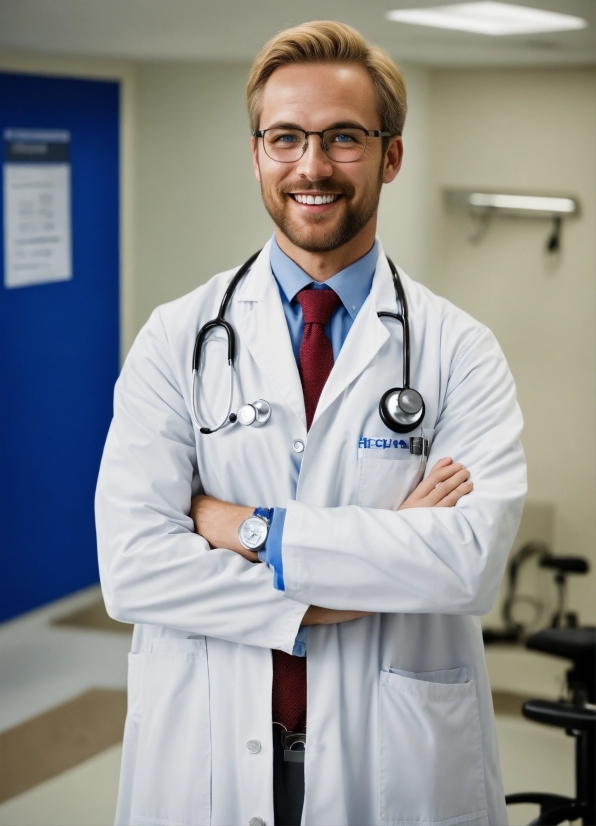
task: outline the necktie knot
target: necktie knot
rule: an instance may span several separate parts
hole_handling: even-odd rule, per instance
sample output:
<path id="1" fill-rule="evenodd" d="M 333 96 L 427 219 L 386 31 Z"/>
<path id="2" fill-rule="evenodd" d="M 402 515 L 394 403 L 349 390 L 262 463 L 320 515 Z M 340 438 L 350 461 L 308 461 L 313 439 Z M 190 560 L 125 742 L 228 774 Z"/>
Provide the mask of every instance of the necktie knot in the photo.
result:
<path id="1" fill-rule="evenodd" d="M 341 304 L 341 300 L 337 294 L 330 288 L 322 289 L 303 288 L 296 296 L 297 301 L 301 304 L 305 324 L 319 324 L 324 327 L 329 321 L 332 315 Z"/>

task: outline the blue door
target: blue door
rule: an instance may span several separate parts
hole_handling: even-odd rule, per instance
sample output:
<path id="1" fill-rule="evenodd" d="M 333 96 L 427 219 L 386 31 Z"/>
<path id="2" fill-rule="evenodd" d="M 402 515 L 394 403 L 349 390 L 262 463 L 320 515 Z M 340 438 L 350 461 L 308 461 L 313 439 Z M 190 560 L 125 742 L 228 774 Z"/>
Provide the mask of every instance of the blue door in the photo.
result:
<path id="1" fill-rule="evenodd" d="M 119 83 L 0 72 L 0 136 L 3 140 L 3 199 L 0 199 L 0 621 L 59 598 L 98 581 L 93 507 L 94 490 L 100 459 L 112 412 L 112 394 L 119 367 Z M 68 174 L 60 183 L 68 188 L 66 226 L 61 226 L 61 257 L 56 258 L 59 278 L 45 280 L 43 262 L 37 278 L 21 281 L 10 253 L 22 213 L 10 206 L 10 189 L 36 155 L 35 135 L 57 135 L 47 160 L 60 163 Z M 50 241 L 36 247 L 38 254 L 53 256 Z"/>

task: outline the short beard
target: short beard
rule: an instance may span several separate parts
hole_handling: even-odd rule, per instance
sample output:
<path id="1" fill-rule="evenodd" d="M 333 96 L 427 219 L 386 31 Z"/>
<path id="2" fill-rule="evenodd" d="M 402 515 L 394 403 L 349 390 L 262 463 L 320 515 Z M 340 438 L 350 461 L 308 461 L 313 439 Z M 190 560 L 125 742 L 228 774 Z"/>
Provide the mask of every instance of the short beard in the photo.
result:
<path id="1" fill-rule="evenodd" d="M 350 242 L 369 222 L 378 208 L 382 184 L 382 169 L 381 167 L 376 187 L 357 210 L 348 205 L 339 222 L 315 240 L 303 237 L 303 230 L 293 224 L 283 205 L 279 205 L 268 198 L 262 186 L 261 187 L 263 202 L 267 211 L 275 224 L 293 245 L 309 253 L 324 253 L 338 249 Z M 303 185 L 299 191 L 303 192 L 309 188 L 320 192 L 329 191 L 338 192 L 338 186 L 333 187 L 329 182 L 321 183 L 308 187 Z M 341 186 L 343 197 L 349 198 L 353 197 L 353 187 Z M 325 220 L 325 216 L 313 215 L 309 219 L 312 224 L 319 224 Z M 284 191 L 282 195 L 290 193 Z"/>

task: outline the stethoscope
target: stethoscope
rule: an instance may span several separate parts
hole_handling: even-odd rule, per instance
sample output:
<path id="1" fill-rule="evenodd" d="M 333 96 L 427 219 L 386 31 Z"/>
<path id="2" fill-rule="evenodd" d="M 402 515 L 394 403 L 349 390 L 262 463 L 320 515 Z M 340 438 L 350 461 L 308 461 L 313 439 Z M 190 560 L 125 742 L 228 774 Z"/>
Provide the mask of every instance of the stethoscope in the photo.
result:
<path id="1" fill-rule="evenodd" d="M 192 363 L 192 416 L 201 433 L 205 435 L 215 433 L 229 424 L 239 423 L 245 426 L 261 427 L 271 418 L 271 405 L 263 399 L 241 406 L 236 413 L 232 413 L 234 368 L 236 349 L 236 339 L 234 330 L 224 316 L 237 286 L 259 255 L 260 251 L 249 258 L 240 268 L 230 282 L 224 294 L 217 316 L 202 326 L 196 338 Z M 421 394 L 410 386 L 410 337 L 408 304 L 403 286 L 397 270 L 391 259 L 387 257 L 392 274 L 396 298 L 400 312 L 396 313 L 385 311 L 378 312 L 378 318 L 389 317 L 401 322 L 403 330 L 403 352 L 402 387 L 394 387 L 384 393 L 379 403 L 379 414 L 384 424 L 393 432 L 406 433 L 413 431 L 422 423 L 425 413 L 425 406 Z M 201 426 L 197 411 L 197 392 L 199 368 L 205 340 L 208 334 L 218 328 L 224 329 L 227 341 L 229 380 L 229 401 L 224 419 L 215 427 Z"/>

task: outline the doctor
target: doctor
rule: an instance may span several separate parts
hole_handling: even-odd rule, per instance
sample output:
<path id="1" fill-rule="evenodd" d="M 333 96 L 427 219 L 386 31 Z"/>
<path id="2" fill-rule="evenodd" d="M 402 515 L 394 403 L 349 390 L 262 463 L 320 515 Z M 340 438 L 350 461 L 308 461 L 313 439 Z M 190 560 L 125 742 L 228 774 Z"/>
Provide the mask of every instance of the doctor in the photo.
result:
<path id="1" fill-rule="evenodd" d="M 522 422 L 510 373 L 491 331 L 397 270 L 409 307 L 410 382 L 425 404 L 411 415 L 416 425 L 400 436 L 378 409 L 389 388 L 408 386 L 403 381 L 404 328 L 393 315 L 401 313 L 389 262 L 375 236 L 379 191 L 399 174 L 406 103 L 402 77 L 388 56 L 342 24 L 319 21 L 280 33 L 264 47 L 254 63 L 247 89 L 255 172 L 276 231 L 232 293 L 224 317 L 236 336 L 231 406 L 228 395 L 228 339 L 221 325 L 208 330 L 193 383 L 192 358 L 197 332 L 216 315 L 235 270 L 220 274 L 191 294 L 156 310 L 135 341 L 116 387 L 114 417 L 103 456 L 96 501 L 101 580 L 108 613 L 135 626 L 129 665 L 129 701 L 116 823 L 233 826 L 420 824 L 481 826 L 507 823 L 479 617 L 492 606 L 519 521 L 526 487 L 524 457 L 519 441 Z"/>

